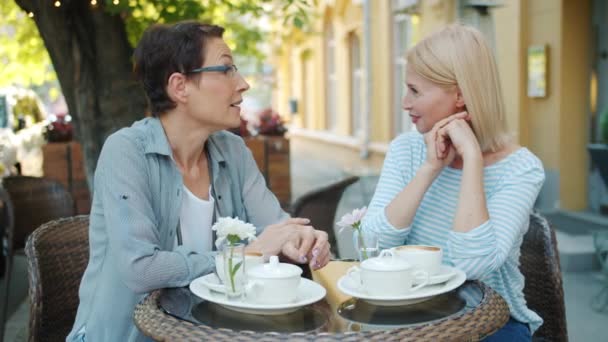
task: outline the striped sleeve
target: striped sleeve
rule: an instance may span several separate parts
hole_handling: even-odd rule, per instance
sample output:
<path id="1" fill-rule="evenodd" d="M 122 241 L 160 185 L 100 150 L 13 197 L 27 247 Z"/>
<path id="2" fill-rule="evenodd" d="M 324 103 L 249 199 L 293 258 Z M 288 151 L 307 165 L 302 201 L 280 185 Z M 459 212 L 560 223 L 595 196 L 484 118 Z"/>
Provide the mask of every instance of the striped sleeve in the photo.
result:
<path id="1" fill-rule="evenodd" d="M 399 229 L 391 224 L 386 217 L 385 210 L 388 205 L 406 185 L 412 178 L 410 172 L 411 168 L 407 167 L 411 162 L 412 139 L 410 138 L 411 134 L 404 134 L 396 139 L 390 144 L 376 189 L 366 215 L 363 220 L 362 225 L 364 231 L 369 231 L 378 236 L 379 248 L 384 249 L 403 244 L 412 228 L 408 227 Z"/>
<path id="2" fill-rule="evenodd" d="M 465 271 L 469 279 L 478 279 L 483 278 L 499 268 L 503 265 L 514 247 L 518 248 L 522 238 L 528 226 L 529 215 L 542 185 L 544 181 L 544 172 L 541 162 L 532 155 L 529 159 L 518 160 L 517 165 L 512 165 L 505 173 L 505 180 L 501 187 L 491 194 L 487 201 L 489 220 L 468 232 L 460 232 L 450 231 L 447 246 L 447 253 L 455 266 Z"/>

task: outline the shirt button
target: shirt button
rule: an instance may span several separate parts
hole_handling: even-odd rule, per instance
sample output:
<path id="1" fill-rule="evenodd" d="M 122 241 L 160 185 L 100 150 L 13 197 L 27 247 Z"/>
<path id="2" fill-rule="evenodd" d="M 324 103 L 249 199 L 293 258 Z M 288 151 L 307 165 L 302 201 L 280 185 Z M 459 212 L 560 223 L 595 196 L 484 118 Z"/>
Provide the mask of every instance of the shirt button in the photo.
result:
<path id="1" fill-rule="evenodd" d="M 179 198 L 180 194 L 180 189 L 177 189 L 177 195 Z"/>
<path id="2" fill-rule="evenodd" d="M 171 238 L 173 235 L 173 231 L 169 231 L 171 232 L 169 234 Z"/>

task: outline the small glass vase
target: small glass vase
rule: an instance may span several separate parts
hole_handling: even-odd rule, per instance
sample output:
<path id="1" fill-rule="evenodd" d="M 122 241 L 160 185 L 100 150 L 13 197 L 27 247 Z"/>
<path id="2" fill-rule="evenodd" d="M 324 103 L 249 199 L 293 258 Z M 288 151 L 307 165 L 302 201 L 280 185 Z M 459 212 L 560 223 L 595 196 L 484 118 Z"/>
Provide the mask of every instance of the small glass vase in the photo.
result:
<path id="1" fill-rule="evenodd" d="M 363 231 L 360 229 L 354 229 L 354 240 L 355 250 L 357 254 L 359 261 L 363 261 L 370 258 L 375 257 L 379 255 L 379 248 L 377 235 L 371 232 L 367 231 Z"/>
<path id="2" fill-rule="evenodd" d="M 222 252 L 223 260 L 223 264 L 225 292 L 228 300 L 233 300 L 242 299 L 245 287 L 245 253 L 244 255 L 245 244 L 242 243 L 232 244 L 227 243 L 224 247 Z"/>

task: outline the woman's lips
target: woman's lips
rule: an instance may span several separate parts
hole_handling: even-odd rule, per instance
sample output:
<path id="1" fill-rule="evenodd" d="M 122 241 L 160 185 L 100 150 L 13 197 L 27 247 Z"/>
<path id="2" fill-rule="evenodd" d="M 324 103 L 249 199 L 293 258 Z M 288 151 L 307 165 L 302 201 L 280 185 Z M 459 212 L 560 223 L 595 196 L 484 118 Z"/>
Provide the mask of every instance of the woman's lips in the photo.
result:
<path id="1" fill-rule="evenodd" d="M 411 115 L 410 115 L 412 123 L 416 124 L 416 123 L 419 119 L 420 117 L 419 116 Z"/>

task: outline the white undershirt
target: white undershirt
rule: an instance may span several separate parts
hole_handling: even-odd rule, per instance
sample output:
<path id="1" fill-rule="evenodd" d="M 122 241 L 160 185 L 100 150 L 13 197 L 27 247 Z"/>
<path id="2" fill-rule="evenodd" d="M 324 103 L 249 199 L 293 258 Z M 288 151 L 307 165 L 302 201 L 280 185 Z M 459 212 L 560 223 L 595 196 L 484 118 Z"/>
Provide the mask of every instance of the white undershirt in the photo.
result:
<path id="1" fill-rule="evenodd" d="M 180 225 L 182 240 L 182 245 L 193 251 L 200 252 L 207 252 L 212 251 L 212 232 L 211 228 L 212 224 L 214 204 L 214 199 L 211 195 L 211 186 L 209 189 L 209 201 L 201 199 L 195 195 L 184 185 L 184 196 L 182 196 L 182 203 L 180 217 Z M 177 235 L 173 246 L 178 245 Z"/>

